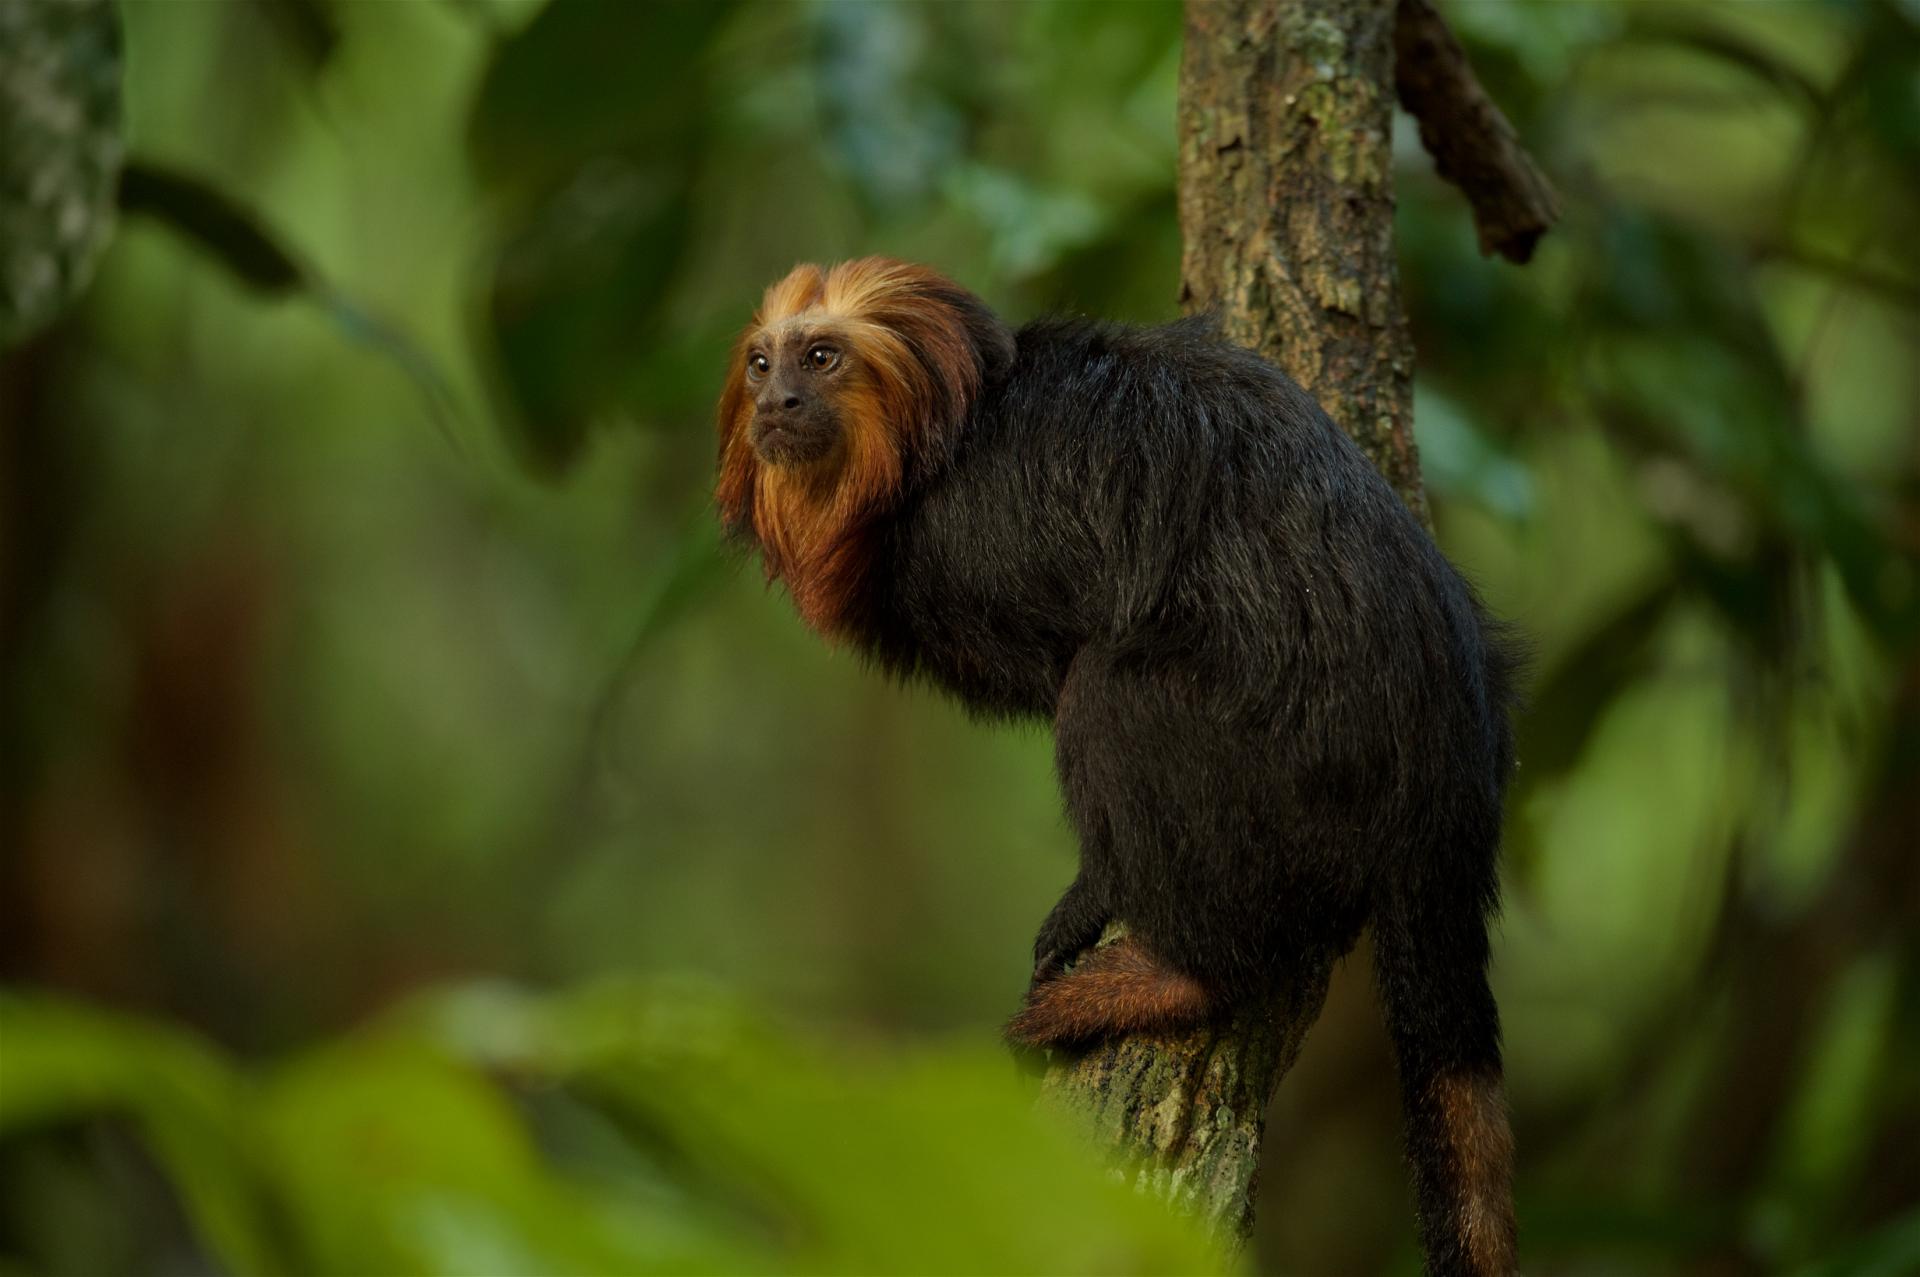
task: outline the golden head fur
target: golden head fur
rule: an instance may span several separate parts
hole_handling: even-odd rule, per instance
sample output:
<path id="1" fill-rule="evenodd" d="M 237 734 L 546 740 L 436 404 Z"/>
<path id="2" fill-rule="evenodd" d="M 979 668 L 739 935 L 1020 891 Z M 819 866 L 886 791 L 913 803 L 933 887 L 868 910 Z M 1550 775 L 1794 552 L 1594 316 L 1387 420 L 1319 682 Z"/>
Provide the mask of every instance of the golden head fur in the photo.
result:
<path id="1" fill-rule="evenodd" d="M 784 581 L 804 619 L 826 635 L 839 633 L 869 558 L 864 538 L 874 520 L 918 477 L 932 471 L 950 450 L 989 373 L 1012 358 L 1011 337 L 977 298 L 928 268 L 878 256 L 826 266 L 802 264 L 767 289 L 757 312 L 737 342 L 718 410 L 719 470 L 716 499 L 728 528 L 751 537 L 761 551 L 768 578 Z M 809 441 L 805 451 L 774 446 L 789 431 L 767 421 L 799 403 L 805 394 Z M 792 376 L 797 392 L 778 402 L 766 393 L 782 374 Z"/>

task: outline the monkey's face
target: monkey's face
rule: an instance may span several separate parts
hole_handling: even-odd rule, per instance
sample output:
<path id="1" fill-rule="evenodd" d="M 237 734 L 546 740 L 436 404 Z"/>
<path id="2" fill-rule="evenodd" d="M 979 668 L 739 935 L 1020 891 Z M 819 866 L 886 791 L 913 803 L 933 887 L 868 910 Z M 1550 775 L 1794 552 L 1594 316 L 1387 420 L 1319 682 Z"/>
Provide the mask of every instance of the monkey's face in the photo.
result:
<path id="1" fill-rule="evenodd" d="M 992 373 L 1008 366 L 1016 353 L 1013 336 L 974 295 L 934 271 L 887 258 L 870 257 L 831 266 L 802 264 L 768 288 L 737 345 L 716 412 L 719 453 L 714 502 L 727 530 L 749 536 L 770 577 L 785 580 L 803 617 L 824 632 L 836 632 L 846 621 L 881 510 L 911 497 L 917 476 L 933 474 L 956 446 L 972 404 Z"/>
<path id="2" fill-rule="evenodd" d="M 804 316 L 761 329 L 748 344 L 744 374 L 752 411 L 747 437 L 759 459 L 770 465 L 796 467 L 823 462 L 839 452 L 844 441 L 843 402 L 852 372 L 849 345 L 833 328 L 807 322 Z"/>

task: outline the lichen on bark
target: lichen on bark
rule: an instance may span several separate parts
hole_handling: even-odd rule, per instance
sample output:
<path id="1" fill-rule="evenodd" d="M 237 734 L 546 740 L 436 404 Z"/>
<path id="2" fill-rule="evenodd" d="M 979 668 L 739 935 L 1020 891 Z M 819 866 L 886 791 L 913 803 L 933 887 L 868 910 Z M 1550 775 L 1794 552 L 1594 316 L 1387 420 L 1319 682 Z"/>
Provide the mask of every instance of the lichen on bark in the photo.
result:
<path id="1" fill-rule="evenodd" d="M 118 11 L 112 0 L 0 0 L 0 349 L 47 323 L 85 284 L 112 230 L 115 185 L 123 153 L 120 132 L 120 41 Z"/>

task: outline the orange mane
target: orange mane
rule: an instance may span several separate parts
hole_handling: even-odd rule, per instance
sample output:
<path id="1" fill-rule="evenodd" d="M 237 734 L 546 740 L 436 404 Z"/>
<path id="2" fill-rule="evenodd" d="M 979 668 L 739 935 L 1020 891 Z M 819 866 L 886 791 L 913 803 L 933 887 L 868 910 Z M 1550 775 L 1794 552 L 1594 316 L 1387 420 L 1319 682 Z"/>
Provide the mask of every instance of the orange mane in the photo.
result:
<path id="1" fill-rule="evenodd" d="M 729 530 L 750 534 L 761 550 L 768 579 L 783 579 L 803 619 L 829 637 L 842 633 L 870 556 L 869 528 L 920 467 L 933 465 L 949 451 L 985 376 L 983 340 L 997 340 L 979 326 L 988 313 L 970 294 L 928 268 L 873 256 L 823 268 L 803 263 L 766 291 L 758 311 L 738 340 L 718 410 L 719 470 L 715 500 Z M 846 448 L 833 465 L 797 469 L 763 466 L 747 438 L 754 405 L 745 380 L 745 357 L 755 335 L 766 326 L 808 313 L 833 322 L 856 357 L 839 400 Z"/>

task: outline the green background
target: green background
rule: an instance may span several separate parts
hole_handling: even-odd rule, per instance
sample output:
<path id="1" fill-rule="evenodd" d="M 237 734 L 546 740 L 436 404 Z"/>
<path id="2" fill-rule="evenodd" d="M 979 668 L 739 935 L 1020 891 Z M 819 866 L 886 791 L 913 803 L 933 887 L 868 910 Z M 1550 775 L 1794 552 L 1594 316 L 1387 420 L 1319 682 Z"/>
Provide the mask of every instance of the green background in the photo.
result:
<path id="1" fill-rule="evenodd" d="M 1173 3 L 232 3 L 123 5 L 127 153 L 192 182 L 127 216 L 79 303 L 1 363 L 5 752 L 0 758 L 0 1271 L 1185 1271 L 1212 1260 L 1037 1123 L 993 1037 L 1024 986 L 1031 933 L 1073 871 L 1044 732 L 989 729 L 826 648 L 713 536 L 711 411 L 731 339 L 767 283 L 796 262 L 882 252 L 936 264 L 1017 320 L 1062 308 L 1150 323 L 1176 315 L 1175 110 L 1181 14 Z M 1920 10 L 1910 3 L 1675 3 L 1444 5 L 1483 79 L 1562 192 L 1566 216 L 1524 269 L 1478 256 L 1469 212 L 1398 121 L 1398 235 L 1419 358 L 1415 425 L 1442 545 L 1535 643 L 1494 979 L 1505 1017 L 1528 1272 L 1897 1273 L 1920 1267 L 1920 821 L 1920 572 Z M 1273 1109 L 1252 1270 L 1417 1272 L 1393 1080 L 1361 947 Z"/>

